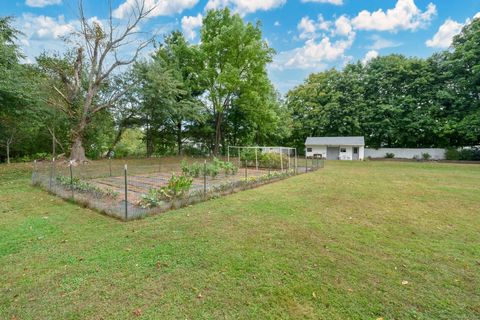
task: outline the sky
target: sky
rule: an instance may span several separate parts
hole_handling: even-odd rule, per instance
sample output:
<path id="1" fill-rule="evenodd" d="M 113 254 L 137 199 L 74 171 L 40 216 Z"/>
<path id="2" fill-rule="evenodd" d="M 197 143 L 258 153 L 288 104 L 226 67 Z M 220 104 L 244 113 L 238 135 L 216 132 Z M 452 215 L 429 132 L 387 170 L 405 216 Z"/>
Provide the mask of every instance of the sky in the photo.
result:
<path id="1" fill-rule="evenodd" d="M 459 33 L 464 25 L 476 17 L 480 17 L 480 0 L 251 0 L 145 0 L 146 5 L 154 8 L 149 17 L 139 28 L 147 35 L 155 34 L 160 37 L 174 30 L 182 30 L 191 43 L 198 43 L 202 18 L 207 10 L 228 6 L 249 22 L 260 21 L 264 38 L 277 53 L 268 67 L 269 77 L 282 95 L 295 86 L 302 83 L 309 74 L 334 67 L 339 68 L 350 62 L 361 61 L 365 63 L 374 57 L 396 53 L 408 56 L 427 57 L 435 52 L 448 49 L 454 35 Z M 28 62 L 35 62 L 35 57 L 44 52 L 63 52 L 67 46 L 62 39 L 78 27 L 78 9 L 77 0 L 0 0 L 0 16 L 15 16 L 15 25 L 23 34 L 19 41 Z M 84 0 L 85 12 L 88 18 L 103 21 L 109 16 L 108 0 Z M 111 0 L 115 24 L 124 25 L 130 9 L 135 0 Z M 148 55 L 150 48 L 143 54 Z"/>

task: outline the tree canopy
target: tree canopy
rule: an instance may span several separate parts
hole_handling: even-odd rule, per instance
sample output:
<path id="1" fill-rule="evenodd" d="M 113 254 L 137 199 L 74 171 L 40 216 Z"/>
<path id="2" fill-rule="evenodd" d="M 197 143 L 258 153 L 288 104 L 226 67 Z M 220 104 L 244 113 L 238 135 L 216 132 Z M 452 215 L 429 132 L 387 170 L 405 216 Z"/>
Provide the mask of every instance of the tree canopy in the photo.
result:
<path id="1" fill-rule="evenodd" d="M 87 19 L 81 13 L 82 27 L 76 39 L 65 53 L 40 54 L 34 63 L 26 63 L 17 43 L 22 34 L 12 26 L 13 17 L 0 17 L 0 160 L 27 159 L 61 153 L 81 161 L 84 157 L 95 158 L 114 154 L 118 155 L 215 154 L 222 153 L 228 145 L 288 145 L 302 150 L 307 136 L 364 135 L 369 147 L 442 147 L 475 146 L 480 144 L 480 19 L 473 20 L 455 37 L 451 48 L 425 59 L 394 54 L 375 58 L 367 63 L 350 63 L 340 70 L 332 69 L 310 74 L 302 84 L 292 89 L 282 98 L 268 78 L 267 68 L 275 53 L 263 37 L 260 22 L 250 23 L 226 9 L 208 11 L 204 16 L 199 44 L 190 43 L 180 31 L 174 31 L 154 43 L 154 51 L 148 58 L 136 59 L 145 42 L 138 44 L 136 53 L 128 59 L 115 54 L 135 27 L 135 21 L 117 38 L 109 34 L 109 29 Z M 140 20 L 148 13 L 139 6 L 135 17 Z"/>

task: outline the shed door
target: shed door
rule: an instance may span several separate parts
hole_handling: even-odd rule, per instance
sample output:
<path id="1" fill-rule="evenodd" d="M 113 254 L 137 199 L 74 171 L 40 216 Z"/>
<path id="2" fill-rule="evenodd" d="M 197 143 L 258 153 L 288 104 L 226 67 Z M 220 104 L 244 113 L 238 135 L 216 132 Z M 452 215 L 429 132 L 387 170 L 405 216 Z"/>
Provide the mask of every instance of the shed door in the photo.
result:
<path id="1" fill-rule="evenodd" d="M 327 147 L 327 159 L 330 160 L 338 160 L 339 158 L 339 147 Z"/>
<path id="2" fill-rule="evenodd" d="M 353 155 L 352 159 L 355 160 L 359 160 L 359 147 L 353 147 Z"/>

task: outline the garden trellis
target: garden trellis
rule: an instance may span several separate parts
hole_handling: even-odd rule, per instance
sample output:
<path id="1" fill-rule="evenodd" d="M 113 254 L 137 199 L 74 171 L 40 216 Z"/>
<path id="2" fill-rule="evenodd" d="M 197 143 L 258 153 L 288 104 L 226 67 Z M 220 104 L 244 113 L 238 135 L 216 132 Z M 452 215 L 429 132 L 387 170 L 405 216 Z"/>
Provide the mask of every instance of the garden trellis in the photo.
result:
<path id="1" fill-rule="evenodd" d="M 242 162 L 242 155 L 253 150 L 254 158 L 252 156 L 252 161 L 254 161 L 256 170 L 258 170 L 261 165 L 261 156 L 264 154 L 273 154 L 278 153 L 278 157 L 281 171 L 287 171 L 293 170 L 294 172 L 298 172 L 298 157 L 296 148 L 277 146 L 227 146 L 227 161 L 237 162 L 239 166 L 245 165 Z M 286 160 L 284 156 L 284 155 L 286 155 Z"/>

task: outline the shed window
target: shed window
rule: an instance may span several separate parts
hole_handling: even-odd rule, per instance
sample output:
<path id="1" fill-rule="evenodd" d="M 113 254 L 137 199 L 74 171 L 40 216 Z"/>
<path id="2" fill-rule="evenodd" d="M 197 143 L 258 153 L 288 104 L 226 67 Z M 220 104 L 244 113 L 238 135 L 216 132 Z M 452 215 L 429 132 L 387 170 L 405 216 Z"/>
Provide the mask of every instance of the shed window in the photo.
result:
<path id="1" fill-rule="evenodd" d="M 312 148 L 307 148 L 307 152 L 312 152 Z"/>
<path id="2" fill-rule="evenodd" d="M 340 148 L 340 152 L 345 153 L 346 152 L 346 148 Z"/>

